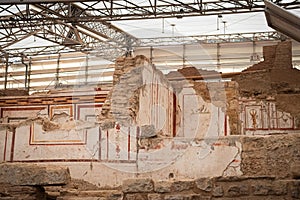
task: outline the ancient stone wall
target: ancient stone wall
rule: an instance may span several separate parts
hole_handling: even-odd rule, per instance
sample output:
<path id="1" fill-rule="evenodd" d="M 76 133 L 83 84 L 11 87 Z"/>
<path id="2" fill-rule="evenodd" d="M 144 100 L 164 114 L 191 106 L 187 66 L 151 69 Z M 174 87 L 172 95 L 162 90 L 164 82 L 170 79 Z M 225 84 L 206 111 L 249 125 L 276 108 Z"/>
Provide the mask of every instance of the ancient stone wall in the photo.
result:
<path id="1" fill-rule="evenodd" d="M 171 83 L 143 56 L 118 58 L 114 81 L 114 85 L 105 103 L 86 101 L 96 99 L 99 91 L 89 96 L 74 96 L 35 98 L 22 97 L 20 101 L 26 104 L 12 105 L 19 100 L 6 98 L 2 102 L 0 110 L 2 121 L 0 128 L 0 162 L 38 162 L 45 165 L 51 164 L 69 167 L 72 178 L 84 180 L 94 184 L 93 192 L 77 191 L 76 186 L 68 189 L 59 187 L 45 190 L 52 192 L 59 200 L 86 197 L 92 197 L 106 199 L 263 199 L 284 199 L 299 198 L 299 164 L 300 160 L 299 123 L 299 70 L 292 68 L 289 55 L 290 47 L 288 42 L 264 49 L 265 61 L 253 66 L 234 78 L 234 81 L 216 82 L 218 74 L 190 68 L 179 70 L 183 74 L 182 79 Z M 45 194 L 41 185 L 24 188 L 30 197 L 36 193 L 41 196 Z M 0 194 L 13 199 L 21 188 L 8 186 L 11 196 L 7 195 L 2 187 Z M 214 77 L 208 81 L 204 75 L 199 79 L 189 75 L 190 71 Z M 285 60 L 276 65 L 278 59 Z M 111 189 L 107 193 L 104 189 Z"/>
<path id="2" fill-rule="evenodd" d="M 94 200 L 98 199 L 109 200 L 132 200 L 141 199 L 146 200 L 197 199 L 219 199 L 223 200 L 232 199 L 300 199 L 300 134 L 287 134 L 285 135 L 261 136 L 229 136 L 214 143 L 213 148 L 222 148 L 222 145 L 227 144 L 235 146 L 234 141 L 240 141 L 240 146 L 239 153 L 232 157 L 230 164 L 224 168 L 224 172 L 218 176 L 211 175 L 206 177 L 205 175 L 192 177 L 185 174 L 182 176 L 179 174 L 192 168 L 194 173 L 198 171 L 208 163 L 197 164 L 185 161 L 181 173 L 178 168 L 175 172 L 171 167 L 149 173 L 140 173 L 130 178 L 123 177 L 119 184 L 113 187 L 105 186 L 104 180 L 98 178 L 98 183 L 92 184 L 75 178 L 74 171 L 71 170 L 71 181 L 67 169 L 48 166 L 27 164 L 0 164 L 0 182 L 2 183 L 0 187 L 0 199 L 32 199 L 36 198 L 43 199 L 47 198 L 64 200 L 85 199 Z M 240 164 L 241 175 L 233 175 L 230 168 L 237 168 Z M 223 151 L 223 155 L 218 158 L 212 163 L 216 165 L 216 160 L 223 160 L 225 156 L 226 152 Z M 100 173 L 97 167 L 92 170 L 94 176 Z M 106 170 L 106 176 L 114 177 L 115 172 L 109 174 L 110 170 Z M 199 152 L 200 148 L 194 148 L 193 152 Z"/>
<path id="3" fill-rule="evenodd" d="M 241 170 L 245 176 L 250 176 L 274 176 L 277 178 L 293 178 L 294 166 L 300 165 L 300 141 L 299 134 L 291 134 L 289 135 L 286 134 L 282 135 L 276 135 L 264 137 L 246 137 L 242 138 L 241 166 Z M 298 172 L 300 173 L 300 167 Z"/>

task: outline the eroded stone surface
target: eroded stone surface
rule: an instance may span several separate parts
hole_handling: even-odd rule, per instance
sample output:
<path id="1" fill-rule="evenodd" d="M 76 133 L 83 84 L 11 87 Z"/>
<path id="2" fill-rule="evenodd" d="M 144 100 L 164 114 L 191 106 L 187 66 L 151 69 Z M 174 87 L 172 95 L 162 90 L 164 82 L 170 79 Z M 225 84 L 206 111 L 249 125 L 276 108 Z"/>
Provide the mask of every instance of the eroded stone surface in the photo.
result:
<path id="1" fill-rule="evenodd" d="M 292 163 L 300 161 L 300 139 L 299 134 L 293 134 L 289 135 L 266 136 L 262 137 L 242 137 L 241 169 L 244 175 L 253 176 L 269 175 L 273 175 L 279 177 L 293 177 L 290 167 Z"/>
<path id="2" fill-rule="evenodd" d="M 210 192 L 212 189 L 212 180 L 209 178 L 201 178 L 197 180 L 196 181 L 196 187 L 201 190 L 208 192 Z"/>
<path id="3" fill-rule="evenodd" d="M 42 187 L 36 186 L 18 186 L 9 184 L 1 183 L 0 186 L 0 199 L 3 200 L 37 200 L 35 199 L 42 200 L 46 200 L 46 194 L 43 189 Z"/>
<path id="4" fill-rule="evenodd" d="M 123 192 L 128 193 L 146 192 L 150 192 L 154 190 L 154 185 L 152 180 L 150 179 L 128 179 L 123 182 L 123 184 L 122 188 Z"/>
<path id="5" fill-rule="evenodd" d="M 292 177 L 296 179 L 300 179 L 300 161 L 296 163 L 292 163 L 291 166 L 291 171 Z"/>
<path id="6" fill-rule="evenodd" d="M 61 167 L 55 166 L 43 166 L 34 164 L 6 163 L 2 163 L 0 166 L 0 182 L 15 185 L 28 185 L 33 186 L 37 185 L 41 186 L 50 185 L 62 185 L 67 184 L 70 180 L 70 174 L 68 168 Z"/>

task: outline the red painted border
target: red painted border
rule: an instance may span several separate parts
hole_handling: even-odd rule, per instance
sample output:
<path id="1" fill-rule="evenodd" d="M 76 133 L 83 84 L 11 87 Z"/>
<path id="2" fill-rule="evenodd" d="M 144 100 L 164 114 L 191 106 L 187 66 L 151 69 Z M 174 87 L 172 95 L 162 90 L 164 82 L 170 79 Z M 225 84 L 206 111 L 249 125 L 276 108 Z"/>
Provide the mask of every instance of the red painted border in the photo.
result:
<path id="1" fill-rule="evenodd" d="M 4 153 L 3 157 L 3 161 L 6 161 L 6 155 L 7 141 L 8 133 L 6 130 L 5 139 L 4 147 L 4 151 L 3 155 Z"/>
<path id="2" fill-rule="evenodd" d="M 31 138 L 32 140 L 33 129 L 34 125 L 32 124 L 30 127 L 30 133 L 29 142 L 29 146 L 34 146 L 38 145 L 47 146 L 54 146 L 69 145 L 76 145 L 80 146 L 88 144 L 87 143 L 87 132 L 84 133 L 85 135 L 84 141 L 83 142 L 73 143 L 57 143 L 53 142 L 45 143 L 35 143 L 37 144 L 30 142 L 32 141 Z"/>
<path id="3" fill-rule="evenodd" d="M 134 160 L 102 160 L 100 161 L 96 159 L 42 159 L 38 160 L 14 160 L 13 162 L 31 163 L 44 162 L 65 162 L 63 163 L 72 162 L 89 162 L 106 163 L 136 163 L 136 161 Z M 10 162 L 12 161 L 7 161 Z"/>
<path id="4" fill-rule="evenodd" d="M 227 136 L 228 132 L 227 134 L 227 116 L 228 115 L 224 114 L 224 136 Z"/>
<path id="5" fill-rule="evenodd" d="M 128 154 L 128 160 L 130 160 L 130 145 L 131 147 L 130 140 L 130 127 L 128 127 L 128 152 L 127 150 Z"/>
<path id="6" fill-rule="evenodd" d="M 76 105 L 74 104 L 76 107 L 77 112 L 75 113 L 77 114 L 76 119 L 79 120 L 80 118 L 80 109 L 83 108 L 91 108 L 95 107 L 99 108 L 103 106 L 102 102 L 101 104 L 89 104 L 91 105 L 87 104 L 76 104 Z"/>
<path id="7" fill-rule="evenodd" d="M 22 110 L 42 110 L 47 109 L 47 113 L 48 111 L 47 106 L 36 106 L 38 107 L 32 106 L 29 106 L 25 107 L 1 107 L 1 118 L 3 118 L 3 113 L 4 111 L 8 111 L 17 110 L 15 111 Z M 47 114 L 49 114 L 48 112 Z"/>
<path id="8" fill-rule="evenodd" d="M 172 126 L 173 130 L 173 137 L 176 137 L 176 133 L 177 129 L 176 130 L 176 125 L 177 115 L 176 117 L 177 109 L 177 97 L 175 93 L 173 91 L 173 122 L 172 124 L 173 128 Z"/>

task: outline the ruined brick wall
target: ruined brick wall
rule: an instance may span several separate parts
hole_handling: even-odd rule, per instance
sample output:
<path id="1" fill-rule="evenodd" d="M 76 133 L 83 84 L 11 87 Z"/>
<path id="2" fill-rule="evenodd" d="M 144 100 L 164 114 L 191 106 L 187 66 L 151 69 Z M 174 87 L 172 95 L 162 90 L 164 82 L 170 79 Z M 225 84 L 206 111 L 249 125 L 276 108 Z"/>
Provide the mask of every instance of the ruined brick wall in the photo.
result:
<path id="1" fill-rule="evenodd" d="M 211 121 L 206 123 L 214 124 L 217 124 L 216 133 L 221 136 L 228 135 L 236 135 L 241 134 L 241 122 L 239 116 L 240 112 L 239 99 L 240 97 L 238 88 L 238 84 L 234 81 L 221 82 L 216 80 L 221 80 L 221 74 L 215 71 L 210 71 L 198 69 L 191 67 L 185 67 L 187 68 L 180 69 L 176 72 L 171 72 L 167 75 L 174 87 L 178 98 L 183 98 L 187 95 L 194 95 L 199 98 L 194 98 L 194 102 L 189 105 L 182 104 L 180 100 L 178 109 L 183 117 L 184 119 L 187 110 L 190 109 L 198 110 L 199 114 L 204 113 L 211 115 Z M 207 122 L 202 115 L 198 125 L 200 127 Z M 176 126 L 182 127 L 182 121 Z M 187 88 L 191 88 L 189 92 L 185 92 Z M 205 136 L 206 132 L 198 135 Z M 215 110 L 211 108 L 215 106 Z M 194 89 L 194 92 L 190 91 Z"/>
<path id="2" fill-rule="evenodd" d="M 300 139 L 299 134 L 291 134 L 289 135 L 276 135 L 264 137 L 246 137 L 242 138 L 241 167 L 242 172 L 246 176 L 274 176 L 278 178 L 293 178 L 293 166 L 300 164 Z"/>
<path id="3" fill-rule="evenodd" d="M 299 129 L 300 107 L 300 93 L 299 95 L 300 87 L 300 71 L 292 66 L 291 41 L 286 41 L 273 46 L 267 46 L 263 48 L 264 57 L 264 61 L 254 65 L 245 70 L 239 75 L 232 79 L 237 82 L 239 86 L 239 90 L 241 97 L 242 97 L 254 100 L 261 100 L 266 102 L 271 99 L 274 99 L 276 106 L 279 110 L 290 114 L 296 118 L 295 126 Z"/>
<path id="4" fill-rule="evenodd" d="M 152 65 L 146 57 L 139 55 L 141 56 L 129 57 L 121 57 L 116 60 L 116 65 L 113 77 L 113 87 L 102 108 L 101 115 L 99 116 L 99 120 L 102 125 L 102 129 L 114 128 L 114 123 L 118 123 L 119 125 L 128 127 L 133 126 L 151 126 L 154 132 L 152 136 L 158 134 L 166 136 L 172 136 L 173 128 L 173 90 L 164 75 Z"/>
<path id="5" fill-rule="evenodd" d="M 108 95 L 102 108 L 101 115 L 99 115 L 99 120 L 101 124 L 102 129 L 114 128 L 116 122 L 120 123 L 123 126 L 129 126 L 134 123 L 135 117 L 138 110 L 138 99 L 139 93 L 138 89 L 142 83 L 142 78 L 141 74 L 142 68 L 146 59 L 145 57 L 121 57 L 116 60 L 115 69 L 113 77 L 113 87 Z"/>

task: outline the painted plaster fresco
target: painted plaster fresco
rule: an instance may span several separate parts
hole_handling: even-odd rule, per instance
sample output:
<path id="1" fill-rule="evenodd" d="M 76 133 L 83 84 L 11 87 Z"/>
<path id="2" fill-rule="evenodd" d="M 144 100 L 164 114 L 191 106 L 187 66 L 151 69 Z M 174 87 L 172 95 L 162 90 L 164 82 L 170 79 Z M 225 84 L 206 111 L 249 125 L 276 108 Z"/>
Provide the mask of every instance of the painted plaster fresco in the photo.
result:
<path id="1" fill-rule="evenodd" d="M 295 131 L 300 130 L 296 126 L 296 119 L 288 113 L 284 112 L 280 110 L 276 107 L 276 103 L 273 101 L 262 101 L 249 100 L 245 101 L 240 101 L 241 111 L 240 115 L 240 119 L 243 123 L 242 129 L 244 134 L 248 135 L 255 134 L 269 134 L 281 132 L 281 133 Z"/>
<path id="2" fill-rule="evenodd" d="M 136 160 L 137 146 L 137 132 L 139 131 L 138 127 L 121 127 L 118 125 L 113 129 L 105 130 L 101 131 L 101 134 L 99 138 L 100 140 L 100 149 L 99 160 L 103 161 L 114 162 L 112 161 L 132 162 Z"/>
<path id="3" fill-rule="evenodd" d="M 91 104 L 89 105 L 68 105 L 46 106 L 9 107 L 5 107 L 1 108 L 1 118 L 5 119 L 7 123 L 14 123 L 19 124 L 25 122 L 21 125 L 17 126 L 13 129 L 1 130 L 1 137 L 4 137 L 1 144 L 2 150 L 1 155 L 3 161 L 28 161 L 32 162 L 37 161 L 52 161 L 71 160 L 75 161 L 86 160 L 93 160 L 98 159 L 99 139 L 99 128 L 93 125 L 96 120 L 95 116 L 101 111 L 101 104 Z M 81 119 L 89 120 L 90 124 L 83 126 L 83 123 Z M 75 120 L 73 115 L 75 107 L 77 108 L 77 112 L 76 112 L 78 120 Z M 58 123 L 61 125 L 59 128 L 55 127 Z M 44 119 L 51 119 L 51 121 L 42 120 Z M 46 122 L 48 130 L 45 130 Z M 52 129 L 48 128 L 52 124 Z M 52 117 L 47 115 L 51 113 Z"/>
<path id="4" fill-rule="evenodd" d="M 169 137 L 173 136 L 175 131 L 174 122 L 175 119 L 174 114 L 176 108 L 174 108 L 174 98 L 175 98 L 173 90 L 161 73 L 152 68 L 149 66 L 143 69 L 143 85 L 140 89 L 139 102 L 139 111 L 137 119 L 138 126 L 149 125 L 153 125 L 156 132 L 160 132 L 159 134 L 164 136 Z"/>
<path id="5" fill-rule="evenodd" d="M 195 138 L 202 139 L 200 138 L 214 137 L 225 136 L 229 130 L 227 124 L 226 115 L 220 107 L 216 107 L 214 104 L 204 101 L 202 97 L 196 94 L 194 90 L 190 87 L 185 87 L 178 96 L 179 100 L 179 108 L 181 108 L 181 116 L 179 129 L 177 132 L 177 136 L 191 139 Z"/>

